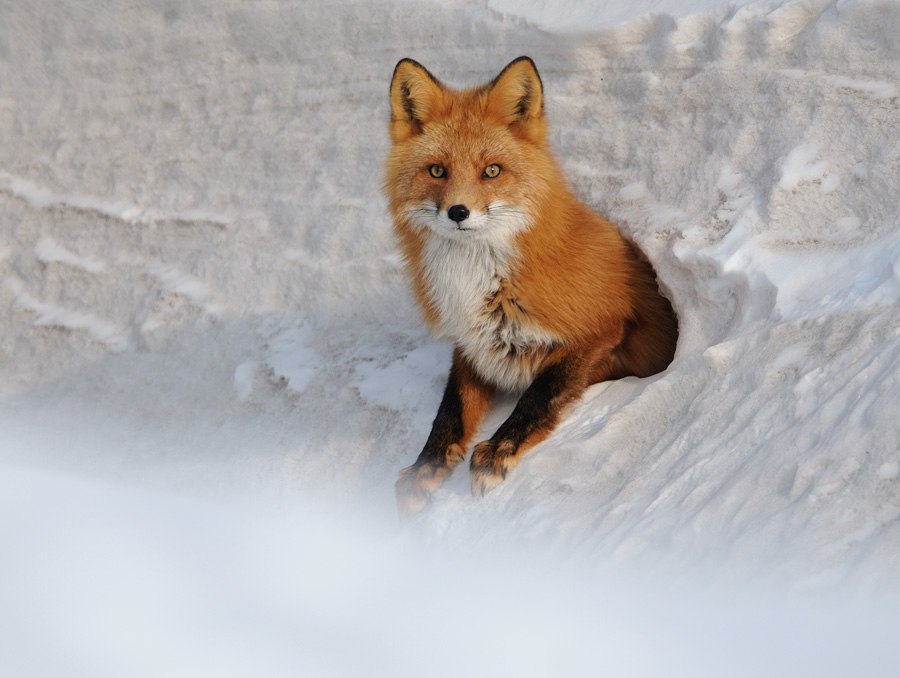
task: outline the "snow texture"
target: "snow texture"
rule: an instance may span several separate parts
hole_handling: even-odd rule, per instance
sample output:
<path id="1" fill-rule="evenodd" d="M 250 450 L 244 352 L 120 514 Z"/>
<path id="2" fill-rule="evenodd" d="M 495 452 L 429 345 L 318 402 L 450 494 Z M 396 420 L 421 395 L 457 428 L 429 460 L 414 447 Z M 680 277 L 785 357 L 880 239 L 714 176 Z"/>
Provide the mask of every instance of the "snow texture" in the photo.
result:
<path id="1" fill-rule="evenodd" d="M 900 4 L 892 0 L 673 0 L 639 3 L 465 1 L 302 2 L 213 0 L 112 2 L 0 2 L 0 539 L 0 671 L 5 675 L 373 675 L 433 675 L 893 676 L 897 667 L 900 578 Z M 660 376 L 595 385 L 503 484 L 482 500 L 470 496 L 463 466 L 436 494 L 433 507 L 409 525 L 397 525 L 393 479 L 420 451 L 442 392 L 451 347 L 428 336 L 402 270 L 380 186 L 387 147 L 388 81 L 397 59 L 414 57 L 451 85 L 485 82 L 521 53 L 533 57 L 543 77 L 552 143 L 578 196 L 611 218 L 650 258 L 679 315 L 681 334 L 674 364 Z M 490 413 L 485 436 L 511 411 L 505 399 Z"/>

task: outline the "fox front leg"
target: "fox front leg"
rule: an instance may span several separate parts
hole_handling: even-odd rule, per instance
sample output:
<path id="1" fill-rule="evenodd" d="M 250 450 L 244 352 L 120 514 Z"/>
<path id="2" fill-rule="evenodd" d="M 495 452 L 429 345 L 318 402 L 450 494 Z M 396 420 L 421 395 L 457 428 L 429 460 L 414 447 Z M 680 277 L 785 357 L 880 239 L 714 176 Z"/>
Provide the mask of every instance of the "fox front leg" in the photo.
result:
<path id="1" fill-rule="evenodd" d="M 425 446 L 415 462 L 401 471 L 395 485 L 396 498 L 400 515 L 407 516 L 418 513 L 430 503 L 432 494 L 452 471 L 464 458 L 469 444 L 490 405 L 493 389 L 477 376 L 458 348 L 454 352 L 452 364 L 444 394 Z"/>
<path id="2" fill-rule="evenodd" d="M 482 496 L 501 483 L 518 462 L 524 452 L 547 437 L 556 426 L 566 406 L 581 396 L 588 385 L 594 381 L 590 373 L 598 368 L 605 369 L 605 365 L 590 362 L 572 355 L 545 368 L 522 395 L 513 412 L 490 439 L 477 444 L 473 450 L 470 466 L 470 480 L 473 494 Z"/>

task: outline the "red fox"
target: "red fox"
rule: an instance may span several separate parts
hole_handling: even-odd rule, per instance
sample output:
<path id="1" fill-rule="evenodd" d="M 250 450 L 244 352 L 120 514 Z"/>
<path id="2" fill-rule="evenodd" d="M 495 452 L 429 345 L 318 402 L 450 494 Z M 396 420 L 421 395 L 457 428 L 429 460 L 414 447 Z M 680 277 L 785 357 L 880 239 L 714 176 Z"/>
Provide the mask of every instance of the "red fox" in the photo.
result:
<path id="1" fill-rule="evenodd" d="M 578 399 L 590 384 L 631 375 L 645 377 L 663 371 L 673 359 L 678 331 L 676 316 L 669 301 L 660 294 L 654 269 L 608 221 L 575 198 L 548 146 L 542 82 L 532 59 L 523 56 L 511 62 L 490 84 L 460 91 L 448 88 L 415 60 L 403 59 L 395 67 L 390 89 L 390 147 L 385 184 L 396 233 L 417 300 L 432 331 L 455 342 L 452 364 L 443 398 L 423 450 L 413 464 L 401 471 L 395 487 L 401 514 L 414 514 L 430 503 L 433 492 L 464 457 L 497 389 L 521 394 L 513 412 L 491 438 L 475 445 L 469 466 L 472 492 L 482 495 L 501 483 L 525 451 L 550 435 L 567 405 Z"/>

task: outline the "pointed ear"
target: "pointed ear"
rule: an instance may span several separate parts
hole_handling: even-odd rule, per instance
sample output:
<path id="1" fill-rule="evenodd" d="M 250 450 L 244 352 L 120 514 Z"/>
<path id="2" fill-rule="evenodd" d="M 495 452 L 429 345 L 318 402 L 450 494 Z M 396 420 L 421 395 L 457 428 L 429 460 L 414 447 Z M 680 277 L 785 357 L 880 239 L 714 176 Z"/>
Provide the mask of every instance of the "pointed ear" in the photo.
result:
<path id="1" fill-rule="evenodd" d="M 428 70 L 412 59 L 402 59 L 395 68 L 390 89 L 391 117 L 390 129 L 392 138 L 395 142 L 400 141 L 420 133 L 425 124 L 439 115 L 444 107 L 444 86 Z"/>
<path id="2" fill-rule="evenodd" d="M 533 62 L 529 57 L 523 56 L 512 61 L 490 84 L 488 94 L 488 106 L 496 115 L 516 132 L 535 142 L 542 141 L 546 135 L 546 125 L 543 108 L 543 89 L 541 79 Z"/>

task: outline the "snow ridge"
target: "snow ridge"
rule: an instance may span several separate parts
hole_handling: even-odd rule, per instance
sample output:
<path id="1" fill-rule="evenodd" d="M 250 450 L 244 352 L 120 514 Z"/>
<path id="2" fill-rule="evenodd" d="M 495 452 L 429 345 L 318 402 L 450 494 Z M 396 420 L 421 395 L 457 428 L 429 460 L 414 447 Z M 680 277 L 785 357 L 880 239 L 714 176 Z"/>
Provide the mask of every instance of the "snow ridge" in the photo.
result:
<path id="1" fill-rule="evenodd" d="M 241 3 L 234 0 L 194 0 L 189 3 L 116 3 L 48 1 L 37 12 L 27 3 L 6 3 L 0 46 L 0 328 L 0 467 L 8 472 L 0 532 L 18 536 L 0 563 L 0 580 L 17 583 L 0 620 L 23 666 L 56 650 L 70 675 L 95 675 L 109 645 L 105 629 L 82 621 L 104 617 L 104 562 L 126 591 L 148 581 L 167 586 L 152 563 L 170 564 L 188 598 L 133 591 L 149 625 L 181 630 L 177 637 L 244 637 L 245 601 L 276 600 L 258 615 L 277 627 L 286 601 L 304 613 L 320 675 L 333 675 L 332 628 L 356 648 L 370 648 L 374 627 L 387 647 L 433 648 L 433 633 L 410 610 L 454 607 L 434 582 L 462 580 L 484 614 L 513 609 L 532 624 L 516 641 L 572 660 L 553 614 L 533 619 L 504 595 L 548 609 L 526 582 L 498 588 L 495 574 L 538 560 L 592 605 L 572 604 L 572 617 L 607 640 L 630 626 L 596 616 L 625 573 L 665 585 L 636 623 L 631 656 L 674 658 L 641 674 L 742 675 L 709 634 L 691 646 L 704 663 L 680 664 L 680 653 L 645 652 L 683 624 L 688 606 L 665 599 L 685 574 L 688 601 L 710 600 L 719 592 L 759 586 L 759 615 L 727 627 L 751 641 L 746 656 L 769 658 L 778 600 L 835 593 L 889 600 L 900 587 L 900 187 L 899 4 L 877 0 L 675 0 L 645 4 L 509 2 Z M 401 265 L 379 183 L 388 146 L 386 85 L 398 59 L 412 56 L 454 86 L 485 82 L 521 53 L 533 57 L 542 76 L 552 144 L 577 195 L 614 221 L 647 254 L 680 317 L 680 339 L 674 363 L 660 376 L 595 385 L 502 485 L 483 499 L 472 498 L 463 464 L 436 493 L 430 511 L 398 528 L 393 493 L 395 474 L 420 451 L 441 396 L 451 348 L 427 334 Z M 859 672 L 860 646 L 877 671 L 896 666 L 896 647 L 848 622 L 822 629 L 814 612 L 783 635 L 818 628 L 824 676 Z M 83 511 L 85 494 L 108 495 L 46 478 L 68 472 L 116 485 L 126 525 L 103 547 L 112 508 Z M 161 494 L 209 500 L 214 517 L 187 534 L 174 529 L 186 507 L 160 523 Z M 303 519 L 249 522 L 250 542 L 232 548 L 231 517 L 245 499 Z M 469 648 L 450 644 L 439 662 L 453 676 L 485 669 Z M 279 662 L 298 634 L 273 631 L 247 654 Z M 122 658 L 103 673 L 126 676 L 137 655 L 131 636 L 114 640 Z M 179 605 L 208 583 L 221 596 L 187 616 Z M 40 548 L 17 506 L 46 510 Z M 393 675 L 419 675 L 410 658 L 376 654 Z M 365 528 L 366 540 L 322 517 L 343 511 Z M 501 398 L 480 434 L 489 436 L 515 404 Z M 229 545 L 212 565 L 191 560 L 209 541 Z M 74 553 L 83 569 L 40 579 Z M 570 675 L 597 675 L 591 658 L 578 656 Z M 746 608 L 710 605 L 708 618 L 729 618 Z M 782 675 L 798 675 L 797 664 L 786 639 Z M 445 633 L 481 622 L 456 612 Z M 330 575 L 328 596 L 302 587 Z M 646 620 L 671 620 L 649 635 Z M 503 645 L 492 635 L 485 662 Z M 115 549 L 133 534 L 140 548 Z M 164 675 L 172 658 L 155 656 Z"/>
<path id="2" fill-rule="evenodd" d="M 56 193 L 43 186 L 0 170 L 0 192 L 24 201 L 38 209 L 71 209 L 99 217 L 113 219 L 135 224 L 151 225 L 161 221 L 167 221 L 184 224 L 197 223 L 211 224 L 228 229 L 232 224 L 230 217 L 202 210 L 192 210 L 180 212 L 167 213 L 154 209 L 145 209 L 123 201 L 107 201 L 92 196 Z"/>

